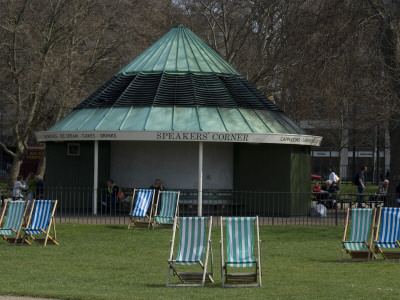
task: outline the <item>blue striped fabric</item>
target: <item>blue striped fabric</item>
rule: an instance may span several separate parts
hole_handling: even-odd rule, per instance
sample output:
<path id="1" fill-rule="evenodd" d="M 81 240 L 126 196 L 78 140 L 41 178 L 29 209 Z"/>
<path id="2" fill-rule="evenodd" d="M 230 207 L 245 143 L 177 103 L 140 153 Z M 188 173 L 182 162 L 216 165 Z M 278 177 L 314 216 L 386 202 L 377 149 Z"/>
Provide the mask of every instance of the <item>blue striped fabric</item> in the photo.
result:
<path id="1" fill-rule="evenodd" d="M 33 214 L 30 226 L 29 228 L 25 228 L 24 230 L 26 234 L 39 234 L 43 233 L 39 230 L 41 229 L 46 230 L 48 226 L 52 212 L 53 202 L 52 200 L 36 200 L 35 203 L 34 213 Z"/>
<path id="2" fill-rule="evenodd" d="M 226 218 L 227 247 L 227 265 L 233 267 L 250 267 L 256 265 L 256 261 L 253 255 L 254 233 L 254 217 L 235 217 L 233 218 Z"/>
<path id="3" fill-rule="evenodd" d="M 16 231 L 18 231 L 21 225 L 21 224 L 24 214 L 25 209 L 26 201 L 18 200 L 20 201 L 12 201 L 8 202 L 8 205 L 7 218 L 3 228 L 1 229 L 0 230 L 0 235 L 15 235 L 15 232 L 10 229 L 12 228 Z"/>
<path id="4" fill-rule="evenodd" d="M 176 260 L 173 260 L 173 262 L 183 265 L 193 265 L 201 261 L 205 250 L 206 242 L 206 231 L 207 217 L 181 217 L 180 220 L 180 229 L 179 248 Z"/>
<path id="5" fill-rule="evenodd" d="M 394 248 L 398 247 L 397 241 L 399 241 L 400 229 L 400 208 L 396 207 L 383 207 L 382 210 L 381 225 L 380 223 L 381 229 L 379 239 L 375 244 L 381 248 Z"/>
<path id="6" fill-rule="evenodd" d="M 352 216 L 350 237 L 348 241 L 343 242 L 346 250 L 358 251 L 363 250 L 367 250 L 367 246 L 364 242 L 369 240 L 371 223 L 372 209 L 370 208 L 358 208 L 351 210 Z"/>
<path id="7" fill-rule="evenodd" d="M 149 189 L 139 189 L 137 193 L 137 198 L 135 202 L 135 206 L 132 212 L 131 216 L 136 217 L 145 217 L 148 209 L 151 203 L 154 191 Z"/>

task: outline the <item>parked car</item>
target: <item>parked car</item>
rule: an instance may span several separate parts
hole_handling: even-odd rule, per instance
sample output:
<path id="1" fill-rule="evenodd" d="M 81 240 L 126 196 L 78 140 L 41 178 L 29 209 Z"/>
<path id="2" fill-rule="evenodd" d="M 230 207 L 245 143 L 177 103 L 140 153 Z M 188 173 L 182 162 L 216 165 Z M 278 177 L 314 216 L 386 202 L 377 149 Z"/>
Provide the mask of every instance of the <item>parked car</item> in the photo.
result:
<path id="1" fill-rule="evenodd" d="M 311 180 L 314 181 L 312 180 L 321 181 L 322 180 L 322 176 L 316 175 L 311 175 Z"/>

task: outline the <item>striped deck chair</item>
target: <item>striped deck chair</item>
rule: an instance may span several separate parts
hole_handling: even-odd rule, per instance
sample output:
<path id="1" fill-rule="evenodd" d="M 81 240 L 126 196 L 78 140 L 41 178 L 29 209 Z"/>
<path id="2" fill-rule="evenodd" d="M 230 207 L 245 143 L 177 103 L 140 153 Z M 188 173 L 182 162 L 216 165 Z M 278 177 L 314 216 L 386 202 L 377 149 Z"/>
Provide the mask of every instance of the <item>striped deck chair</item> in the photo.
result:
<path id="1" fill-rule="evenodd" d="M 160 191 L 157 201 L 155 211 L 155 223 L 164 226 L 173 226 L 174 220 L 178 213 L 179 202 L 180 192 L 168 191 Z M 157 215 L 158 208 L 160 201 L 161 203 L 160 211 Z"/>
<path id="2" fill-rule="evenodd" d="M 178 218 L 175 218 L 173 228 L 173 234 L 171 244 L 170 256 L 168 260 L 168 269 L 166 286 L 204 286 L 205 282 L 214 282 L 213 277 L 213 260 L 211 240 L 212 217 L 209 218 L 209 225 L 208 240 L 206 230 L 208 217 L 183 217 L 179 219 L 180 223 L 179 242 L 179 248 L 176 258 L 174 258 L 174 245 L 178 220 Z M 176 265 L 198 265 L 202 268 L 202 272 L 180 272 L 177 270 Z M 174 284 L 169 284 L 170 271 L 172 268 L 173 275 L 178 277 L 182 283 Z M 207 268 L 209 256 L 211 254 L 211 272 L 207 273 Z M 206 256 L 203 264 L 203 254 L 206 249 Z"/>
<path id="3" fill-rule="evenodd" d="M 43 244 L 43 246 L 46 246 L 48 242 L 57 245 L 56 236 L 55 220 L 54 215 L 58 200 L 34 200 L 31 211 L 28 221 L 28 227 L 23 229 L 25 234 L 24 239 L 29 238 L 38 244 Z M 38 235 L 45 235 L 45 237 L 43 238 L 34 237 Z M 50 235 L 51 228 L 53 231 L 54 237 Z M 26 240 L 22 240 L 22 245 L 24 242 Z"/>
<path id="4" fill-rule="evenodd" d="M 371 255 L 375 260 L 377 257 L 373 252 L 371 248 L 375 227 L 376 209 L 368 208 L 363 208 L 349 209 L 348 207 L 346 221 L 344 229 L 344 234 L 342 242 L 341 257 L 342 261 L 344 249 L 353 259 L 370 259 Z M 351 213 L 351 227 L 350 236 L 347 240 L 347 233 L 349 225 L 349 219 Z"/>
<path id="5" fill-rule="evenodd" d="M 130 213 L 130 221 L 128 227 L 129 230 L 132 223 L 136 225 L 134 226 L 141 227 L 146 227 L 146 225 L 149 229 L 152 221 L 153 213 L 153 207 L 154 197 L 155 191 L 150 189 L 135 189 L 133 196 L 134 200 L 136 195 L 136 201 L 132 201 Z M 146 214 L 151 205 L 150 211 L 150 215 Z M 143 222 L 143 217 L 145 219 Z"/>
<path id="6" fill-rule="evenodd" d="M 258 216 L 255 217 L 232 217 L 226 218 L 226 226 L 227 260 L 224 260 L 224 249 L 223 226 L 223 219 L 221 216 L 221 239 L 220 244 L 221 248 L 221 267 L 222 287 L 248 287 L 253 286 L 262 287 L 261 256 L 261 241 L 259 237 L 259 223 Z M 255 267 L 255 272 L 247 273 L 228 273 L 228 267 L 238 267 L 242 268 L 251 267 Z M 256 222 L 257 241 L 258 253 L 258 259 L 256 260 L 253 255 L 254 233 L 254 222 Z M 257 282 L 257 277 L 259 278 L 258 283 Z"/>
<path id="7" fill-rule="evenodd" d="M 400 242 L 399 240 L 400 236 L 400 208 L 396 207 L 382 207 L 379 214 L 378 221 L 378 229 L 376 233 L 376 237 L 374 242 L 375 246 L 374 253 L 377 249 L 382 255 L 386 259 L 400 259 L 400 251 L 393 251 L 394 248 L 400 248 Z M 380 228 L 379 241 L 378 239 L 379 227 Z M 382 250 L 384 249 L 392 249 L 390 250 Z"/>
<path id="8" fill-rule="evenodd" d="M 5 214 L 7 210 L 7 217 L 3 227 L 0 230 L 0 234 L 4 240 L 8 241 L 7 242 L 16 244 L 17 242 L 21 242 L 21 236 L 20 234 L 23 222 L 24 216 L 25 218 L 26 211 L 29 205 L 29 201 L 17 200 L 19 201 L 12 201 L 10 199 L 5 201 L 5 205 L 2 214 L 0 218 L 0 227 L 3 222 Z"/>

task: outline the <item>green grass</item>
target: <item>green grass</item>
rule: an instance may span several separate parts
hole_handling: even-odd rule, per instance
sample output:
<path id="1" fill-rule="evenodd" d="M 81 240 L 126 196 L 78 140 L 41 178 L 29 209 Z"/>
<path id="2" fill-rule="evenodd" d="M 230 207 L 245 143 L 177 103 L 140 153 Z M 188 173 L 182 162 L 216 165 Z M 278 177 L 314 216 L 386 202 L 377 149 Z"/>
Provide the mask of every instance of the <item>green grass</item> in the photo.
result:
<path id="1" fill-rule="evenodd" d="M 106 225 L 57 224 L 59 246 L 50 245 L 46 247 L 7 246 L 1 241 L 0 250 L 0 294 L 21 295 L 76 299 L 182 299 L 190 297 L 194 299 L 204 298 L 215 299 L 240 298 L 244 299 L 267 298 L 283 299 L 294 298 L 312 299 L 329 298 L 400 298 L 400 287 L 398 280 L 399 264 L 385 261 L 367 262 L 339 262 L 340 243 L 343 227 L 261 226 L 263 281 L 263 288 L 222 289 L 220 276 L 219 227 L 213 227 L 213 243 L 215 284 L 208 284 L 203 288 L 165 288 L 170 241 L 172 234 L 172 230 L 127 230 L 126 226 Z"/>
<path id="2" fill-rule="evenodd" d="M 340 187 L 341 193 L 358 193 L 357 186 L 353 184 L 349 183 L 350 184 L 341 184 Z M 377 192 L 378 186 L 367 184 L 365 189 L 365 193 L 368 194 L 374 194 Z M 311 183 L 311 192 L 314 185 L 314 183 Z M 322 186 L 322 184 L 320 181 L 320 185 Z"/>

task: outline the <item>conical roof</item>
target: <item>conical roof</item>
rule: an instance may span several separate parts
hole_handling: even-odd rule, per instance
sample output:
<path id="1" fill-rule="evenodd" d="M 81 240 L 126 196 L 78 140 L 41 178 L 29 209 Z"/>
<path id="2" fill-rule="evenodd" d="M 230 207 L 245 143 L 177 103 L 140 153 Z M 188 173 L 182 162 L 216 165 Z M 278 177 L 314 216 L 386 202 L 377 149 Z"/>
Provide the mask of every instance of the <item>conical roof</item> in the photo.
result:
<path id="1" fill-rule="evenodd" d="M 126 66 L 55 125 L 49 131 L 37 133 L 38 141 L 82 140 L 157 140 L 228 142 L 278 143 L 288 144 L 319 145 L 322 138 L 309 136 L 291 120 L 271 101 L 238 72 L 215 51 L 187 28 L 179 27 L 173 29 Z"/>
<path id="2" fill-rule="evenodd" d="M 178 27 L 171 30 L 120 71 L 118 74 L 131 75 L 135 75 L 144 72 L 158 72 L 181 73 L 210 73 L 228 75 L 241 75 L 237 71 L 209 46 L 206 44 L 188 28 Z"/>
<path id="3" fill-rule="evenodd" d="M 187 28 L 178 27 L 174 28 L 120 71 L 75 109 L 99 107 L 162 106 L 201 107 L 247 108 L 280 111 L 278 107 L 268 99 L 244 77 L 238 72 L 215 51 Z"/>

